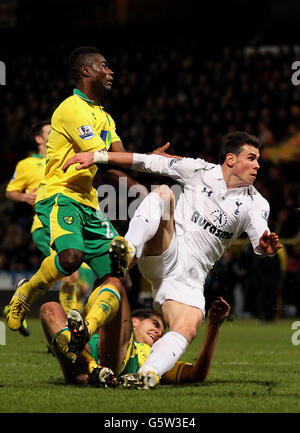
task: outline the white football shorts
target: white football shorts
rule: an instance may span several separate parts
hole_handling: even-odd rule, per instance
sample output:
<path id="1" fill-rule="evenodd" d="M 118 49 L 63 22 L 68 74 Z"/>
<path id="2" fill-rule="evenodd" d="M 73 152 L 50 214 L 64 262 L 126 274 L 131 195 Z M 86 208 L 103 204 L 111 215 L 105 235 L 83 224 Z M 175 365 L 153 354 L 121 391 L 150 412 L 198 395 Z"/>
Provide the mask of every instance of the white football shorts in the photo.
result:
<path id="1" fill-rule="evenodd" d="M 138 261 L 138 266 L 141 273 L 146 280 L 151 284 L 154 308 L 160 310 L 160 306 L 167 300 L 173 300 L 191 306 L 198 308 L 202 311 L 205 317 L 205 309 L 204 286 L 206 275 L 204 272 L 191 256 L 187 254 L 187 248 L 183 241 L 174 234 L 171 242 L 167 250 L 160 255 L 154 256 L 142 256 Z"/>

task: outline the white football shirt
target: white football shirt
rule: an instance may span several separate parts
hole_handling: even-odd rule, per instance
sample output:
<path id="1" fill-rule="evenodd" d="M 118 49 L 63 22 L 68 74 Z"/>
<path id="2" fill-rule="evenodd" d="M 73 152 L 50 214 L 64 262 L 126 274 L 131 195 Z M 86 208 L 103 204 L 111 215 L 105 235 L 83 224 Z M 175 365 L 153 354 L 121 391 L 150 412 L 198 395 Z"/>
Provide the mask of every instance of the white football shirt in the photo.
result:
<path id="1" fill-rule="evenodd" d="M 205 273 L 209 271 L 217 260 L 221 257 L 226 249 L 244 232 L 248 234 L 254 250 L 259 255 L 259 238 L 268 227 L 269 204 L 265 198 L 252 186 L 228 189 L 224 180 L 221 165 L 209 163 L 202 159 L 185 158 L 179 159 L 168 158 L 157 155 L 147 155 L 134 153 L 132 169 L 139 171 L 159 174 L 170 177 L 178 183 L 178 188 L 174 190 L 178 198 L 175 210 L 175 229 L 178 240 L 194 265 L 199 264 Z"/>

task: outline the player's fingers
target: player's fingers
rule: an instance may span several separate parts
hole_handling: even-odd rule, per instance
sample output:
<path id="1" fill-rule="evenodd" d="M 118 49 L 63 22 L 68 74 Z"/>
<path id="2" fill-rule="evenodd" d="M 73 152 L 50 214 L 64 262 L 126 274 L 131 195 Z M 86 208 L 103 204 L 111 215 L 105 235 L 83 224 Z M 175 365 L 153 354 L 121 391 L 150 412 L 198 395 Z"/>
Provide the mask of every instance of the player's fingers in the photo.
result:
<path id="1" fill-rule="evenodd" d="M 80 163 L 77 167 L 76 165 L 76 170 L 84 169 L 88 167 L 88 163 L 84 162 L 86 163 Z"/>
<path id="2" fill-rule="evenodd" d="M 77 157 L 76 155 L 72 157 L 66 161 L 62 168 L 63 171 L 65 172 L 67 170 L 69 166 L 76 163 L 77 161 Z"/>
<path id="3" fill-rule="evenodd" d="M 68 168 L 71 164 L 71 162 L 69 160 L 63 165 L 62 170 L 64 172 L 66 172 Z"/>
<path id="4" fill-rule="evenodd" d="M 162 149 L 160 150 L 164 151 L 169 148 L 170 144 L 170 142 L 168 142 L 160 148 Z"/>

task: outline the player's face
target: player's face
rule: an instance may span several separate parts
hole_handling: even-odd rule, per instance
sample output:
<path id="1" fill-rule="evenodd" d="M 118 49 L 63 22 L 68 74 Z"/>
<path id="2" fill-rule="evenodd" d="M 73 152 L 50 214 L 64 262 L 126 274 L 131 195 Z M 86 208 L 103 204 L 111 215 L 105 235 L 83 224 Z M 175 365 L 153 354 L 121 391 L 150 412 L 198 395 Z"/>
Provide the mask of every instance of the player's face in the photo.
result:
<path id="1" fill-rule="evenodd" d="M 161 318 L 155 315 L 145 319 L 143 319 L 133 317 L 133 321 L 135 340 L 141 343 L 147 344 L 151 346 L 160 338 L 162 337 L 164 330 L 164 326 L 163 322 Z"/>
<path id="2" fill-rule="evenodd" d="M 44 145 L 45 144 L 47 143 L 49 134 L 51 129 L 51 125 L 49 124 L 47 125 L 46 125 L 42 128 L 42 132 L 41 137 L 43 141 Z"/>
<path id="3" fill-rule="evenodd" d="M 256 178 L 258 170 L 260 166 L 258 162 L 258 159 L 260 155 L 258 149 L 251 145 L 245 144 L 242 148 L 242 150 L 236 158 L 236 162 L 234 166 L 234 172 L 236 176 L 241 182 L 242 185 L 252 185 Z"/>
<path id="4" fill-rule="evenodd" d="M 46 154 L 46 144 L 48 141 L 48 137 L 51 129 L 51 125 L 49 124 L 43 126 L 41 135 L 36 138 L 37 141 L 39 145 L 39 153 L 43 156 L 47 155 Z"/>
<path id="5" fill-rule="evenodd" d="M 94 59 L 92 66 L 92 76 L 93 80 L 98 87 L 99 85 L 99 90 L 100 90 L 105 93 L 111 90 L 113 78 L 113 72 L 108 66 L 108 64 L 105 58 L 101 55 L 96 55 L 95 54 Z"/>

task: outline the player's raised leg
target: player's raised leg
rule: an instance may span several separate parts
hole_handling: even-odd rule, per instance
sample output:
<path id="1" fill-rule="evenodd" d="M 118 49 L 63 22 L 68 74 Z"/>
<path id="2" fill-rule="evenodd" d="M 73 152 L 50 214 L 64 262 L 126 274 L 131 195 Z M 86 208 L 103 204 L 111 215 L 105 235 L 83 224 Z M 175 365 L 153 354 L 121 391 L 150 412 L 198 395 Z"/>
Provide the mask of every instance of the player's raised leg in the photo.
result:
<path id="1" fill-rule="evenodd" d="M 124 239 L 120 237 L 113 240 L 110 245 L 109 250 L 114 274 L 120 276 L 124 275 L 125 270 L 130 264 L 135 254 L 138 259 L 143 255 L 157 255 L 163 253 L 169 246 L 174 234 L 174 220 L 175 198 L 173 193 L 169 187 L 165 185 L 160 185 L 144 199 L 135 212 L 133 217 L 130 222 L 129 227 Z"/>

